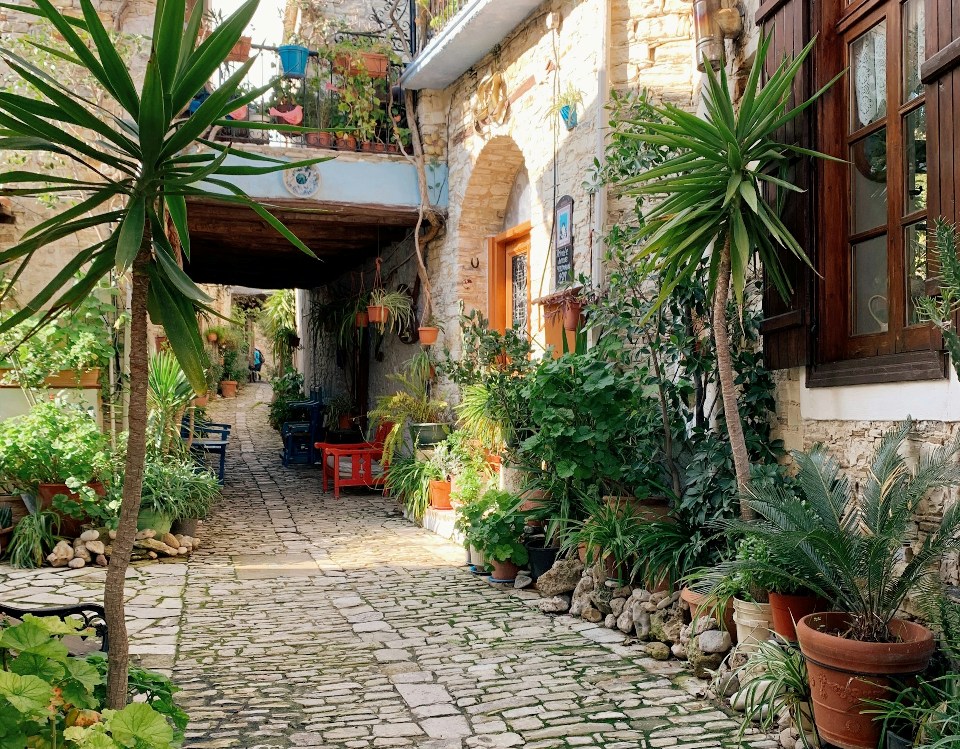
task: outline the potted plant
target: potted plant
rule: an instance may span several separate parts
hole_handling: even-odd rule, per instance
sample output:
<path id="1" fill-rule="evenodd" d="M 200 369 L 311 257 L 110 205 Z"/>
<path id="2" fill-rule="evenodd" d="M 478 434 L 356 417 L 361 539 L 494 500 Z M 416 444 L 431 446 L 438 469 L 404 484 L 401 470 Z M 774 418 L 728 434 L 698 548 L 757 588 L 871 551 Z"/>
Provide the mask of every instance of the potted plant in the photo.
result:
<path id="1" fill-rule="evenodd" d="M 549 114 L 555 116 L 559 114 L 563 121 L 568 131 L 574 130 L 578 123 L 578 106 L 583 106 L 583 93 L 578 89 L 571 82 L 563 92 L 558 96 L 556 101 L 549 111 Z"/>
<path id="2" fill-rule="evenodd" d="M 95 505 L 104 492 L 101 480 L 109 465 L 107 440 L 88 411 L 60 399 L 38 403 L 26 414 L 0 422 L 0 483 L 36 494 L 38 509 L 48 509 L 54 506 L 54 498 L 60 496 L 75 504 L 91 503 Z M 78 536 L 83 518 L 64 517 L 62 530 L 67 536 L 75 531 Z"/>
<path id="3" fill-rule="evenodd" d="M 142 503 L 138 519 L 138 530 L 152 529 L 162 536 L 170 531 L 174 521 L 194 521 L 206 517 L 212 502 L 219 494 L 219 486 L 216 476 L 206 470 L 198 470 L 194 461 L 189 458 L 153 454 L 149 457 L 145 466 Z"/>
<path id="4" fill-rule="evenodd" d="M 61 517 L 52 510 L 39 510 L 24 517 L 14 528 L 7 551 L 8 560 L 13 567 L 27 569 L 38 568 L 42 566 L 47 555 L 57 543 L 60 536 Z"/>
<path id="5" fill-rule="evenodd" d="M 217 326 L 207 328 L 206 334 L 206 338 L 209 343 L 213 344 L 217 342 L 220 334 L 220 330 Z"/>
<path id="6" fill-rule="evenodd" d="M 310 53 L 309 48 L 299 44 L 286 44 L 278 46 L 277 50 L 280 60 L 282 73 L 285 78 L 292 79 L 300 79 L 304 78 Z"/>
<path id="7" fill-rule="evenodd" d="M 433 451 L 428 460 L 428 467 L 427 471 L 430 484 L 430 506 L 435 510 L 452 510 L 453 506 L 450 502 L 451 485 L 450 476 L 454 466 L 454 461 L 447 444 L 445 440 L 433 446 Z"/>
<path id="8" fill-rule="evenodd" d="M 337 120 L 337 101 L 328 87 L 326 82 L 317 74 L 307 81 L 304 92 L 304 115 L 303 126 L 312 129 L 304 134 L 304 142 L 310 146 L 324 148 L 333 148 L 336 144 L 336 136 L 333 130 L 336 126 Z"/>
<path id="9" fill-rule="evenodd" d="M 814 717 L 821 738 L 845 749 L 876 747 L 881 726 L 863 713 L 865 701 L 889 698 L 891 681 L 899 675 L 922 673 L 934 649 L 933 632 L 923 625 L 896 617 L 908 595 L 935 584 L 936 571 L 944 554 L 959 547 L 960 505 L 954 504 L 945 511 L 940 525 L 921 540 L 912 540 L 913 511 L 931 489 L 960 484 L 960 468 L 955 459 L 960 446 L 958 440 L 930 451 L 913 470 L 899 452 L 912 427 L 910 421 L 883 435 L 865 479 L 855 484 L 841 473 L 838 465 L 821 446 L 808 453 L 794 453 L 802 496 L 763 483 L 753 489 L 751 501 L 762 521 L 755 523 L 730 522 L 724 527 L 753 534 L 769 546 L 769 559 L 740 558 L 717 566 L 721 575 L 749 572 L 773 573 L 780 579 L 803 585 L 829 603 L 831 611 L 810 614 L 797 622 L 797 636 L 807 664 L 814 701 Z M 906 559 L 902 550 L 911 545 L 913 553 Z"/>
<path id="10" fill-rule="evenodd" d="M 754 652 L 761 643 L 769 639 L 771 635 L 772 621 L 771 609 L 768 598 L 768 590 L 775 582 L 775 578 L 762 572 L 762 565 L 770 562 L 770 549 L 763 539 L 748 533 L 737 544 L 736 559 L 748 562 L 733 578 L 733 618 L 736 625 L 738 646 L 744 652 Z"/>
<path id="11" fill-rule="evenodd" d="M 439 334 L 443 329 L 443 325 L 432 315 L 418 326 L 418 339 L 422 346 L 432 346 L 438 341 Z"/>
<path id="12" fill-rule="evenodd" d="M 355 400 L 348 393 L 341 393 L 332 398 L 328 406 L 328 418 L 330 423 L 337 424 L 337 428 L 341 430 L 349 430 L 354 426 L 357 412 Z"/>
<path id="13" fill-rule="evenodd" d="M 493 569 L 491 577 L 492 581 L 507 583 L 514 581 L 522 565 L 527 565 L 528 553 L 522 541 L 523 528 L 525 524 L 525 518 L 515 510 L 518 499 L 515 495 L 497 490 L 490 490 L 483 496 L 483 512 L 477 517 L 472 518 L 466 534 L 468 544 L 482 550 L 485 559 Z"/>
<path id="14" fill-rule="evenodd" d="M 394 331 L 399 331 L 409 324 L 412 318 L 412 300 L 409 294 L 402 291 L 387 292 L 383 287 L 377 286 L 371 291 L 367 307 L 367 313 L 369 322 L 377 325 L 382 332 L 388 328 Z"/>
<path id="15" fill-rule="evenodd" d="M 402 503 L 408 517 L 419 522 L 430 505 L 430 480 L 435 474 L 428 461 L 419 459 L 414 455 L 405 453 L 396 455 L 390 463 L 390 467 L 385 480 L 385 485 L 388 492 Z"/>
<path id="16" fill-rule="evenodd" d="M 448 425 L 443 421 L 448 409 L 446 402 L 432 397 L 432 363 L 422 352 L 408 361 L 403 371 L 389 375 L 388 379 L 398 385 L 398 392 L 378 398 L 376 407 L 369 415 L 375 423 L 390 423 L 394 425 L 385 441 L 383 461 L 390 464 L 392 457 L 403 440 L 404 430 L 409 428 L 412 440 L 419 447 L 431 447 L 447 437 Z"/>

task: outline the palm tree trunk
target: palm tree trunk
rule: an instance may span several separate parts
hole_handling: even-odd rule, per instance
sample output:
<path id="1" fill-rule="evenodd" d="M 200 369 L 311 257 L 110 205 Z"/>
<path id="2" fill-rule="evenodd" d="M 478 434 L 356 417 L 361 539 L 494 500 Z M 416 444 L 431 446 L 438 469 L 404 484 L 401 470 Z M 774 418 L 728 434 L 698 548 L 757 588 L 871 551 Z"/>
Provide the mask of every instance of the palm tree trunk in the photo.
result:
<path id="1" fill-rule="evenodd" d="M 731 276 L 731 251 L 729 234 L 725 241 L 721 256 L 713 302 L 713 326 L 717 358 L 718 373 L 727 431 L 731 446 L 740 498 L 741 519 L 750 520 L 754 519 L 755 515 L 745 498 L 750 484 L 750 461 L 743 430 L 737 399 L 737 394 L 726 313 Z"/>
<path id="2" fill-rule="evenodd" d="M 117 536 L 113 543 L 105 584 L 104 603 L 109 636 L 107 687 L 107 707 L 119 710 L 125 706 L 128 697 L 129 641 L 125 621 L 124 594 L 125 574 L 129 564 L 137 530 L 137 519 L 140 507 L 146 449 L 148 369 L 147 314 L 147 298 L 149 283 L 146 267 L 150 261 L 151 233 L 148 224 L 138 256 L 134 263 L 132 277 L 130 369 L 129 425 L 121 509 Z"/>

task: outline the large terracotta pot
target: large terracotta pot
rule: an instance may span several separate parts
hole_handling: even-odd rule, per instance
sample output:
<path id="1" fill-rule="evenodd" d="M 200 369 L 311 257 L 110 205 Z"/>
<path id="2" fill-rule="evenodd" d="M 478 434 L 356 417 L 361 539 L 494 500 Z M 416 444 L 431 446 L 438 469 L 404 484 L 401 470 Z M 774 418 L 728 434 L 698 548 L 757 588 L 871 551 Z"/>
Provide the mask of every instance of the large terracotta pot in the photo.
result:
<path id="1" fill-rule="evenodd" d="M 385 306 L 377 305 L 370 305 L 367 307 L 368 323 L 383 325 L 387 323 L 389 312 Z"/>
<path id="2" fill-rule="evenodd" d="M 37 495 L 39 509 L 44 510 L 51 508 L 55 496 L 59 494 L 66 495 L 70 501 L 79 502 L 80 496 L 68 488 L 66 484 L 39 484 Z M 61 521 L 59 535 L 69 539 L 74 539 L 82 533 L 82 526 L 89 518 L 74 518 L 60 513 Z M 106 490 L 101 482 L 92 482 L 88 485 L 100 496 L 105 496 Z"/>
<path id="3" fill-rule="evenodd" d="M 896 619 L 890 623 L 891 632 L 899 641 L 887 643 L 864 642 L 840 636 L 849 626 L 849 616 L 842 612 L 812 613 L 797 622 L 796 629 L 801 650 L 807 664 L 809 682 L 812 694 L 815 723 L 821 739 L 843 749 L 874 749 L 878 744 L 883 724 L 869 714 L 863 715 L 864 700 L 890 698 L 891 677 L 904 677 L 918 674 L 925 671 L 935 647 L 933 633 L 923 625 Z"/>
<path id="4" fill-rule="evenodd" d="M 574 300 L 565 303 L 563 307 L 563 326 L 566 331 L 575 331 L 579 329 L 582 315 L 582 302 Z"/>
<path id="5" fill-rule="evenodd" d="M 452 489 L 451 482 L 445 481 L 431 480 L 429 483 L 429 490 L 430 504 L 433 509 L 440 510 L 453 510 L 450 499 Z"/>
<path id="6" fill-rule="evenodd" d="M 793 642 L 797 641 L 795 623 L 806 616 L 824 608 L 823 603 L 817 596 L 811 594 L 801 595 L 791 595 L 778 593 L 770 591 L 769 598 L 773 628 L 778 635 L 787 640 Z"/>
<path id="7" fill-rule="evenodd" d="M 422 326 L 418 328 L 419 343 L 424 346 L 429 346 L 433 345 L 437 342 L 439 335 L 439 328 L 434 326 Z"/>
<path id="8" fill-rule="evenodd" d="M 493 566 L 493 571 L 491 576 L 494 581 L 499 582 L 513 582 L 519 572 L 519 567 L 511 561 L 505 561 L 487 560 L 487 564 Z"/>
<path id="9" fill-rule="evenodd" d="M 654 496 L 642 499 L 631 496 L 606 495 L 602 498 L 607 505 L 616 507 L 621 510 L 628 509 L 639 518 L 650 521 L 668 520 L 670 508 L 666 497 Z"/>
<path id="10" fill-rule="evenodd" d="M 225 380 L 220 383 L 221 392 L 224 398 L 235 398 L 237 393 L 238 384 L 237 381 Z"/>

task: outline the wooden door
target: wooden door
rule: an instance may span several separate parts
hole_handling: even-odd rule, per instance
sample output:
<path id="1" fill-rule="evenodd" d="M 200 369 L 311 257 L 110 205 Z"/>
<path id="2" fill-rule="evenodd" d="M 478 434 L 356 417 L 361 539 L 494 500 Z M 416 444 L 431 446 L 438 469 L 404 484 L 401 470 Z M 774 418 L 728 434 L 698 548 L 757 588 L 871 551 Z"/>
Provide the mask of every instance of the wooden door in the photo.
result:
<path id="1" fill-rule="evenodd" d="M 511 327 L 517 327 L 530 335 L 530 223 L 525 223 L 489 239 L 490 262 L 489 293 L 489 317 L 491 327 L 502 332 Z"/>

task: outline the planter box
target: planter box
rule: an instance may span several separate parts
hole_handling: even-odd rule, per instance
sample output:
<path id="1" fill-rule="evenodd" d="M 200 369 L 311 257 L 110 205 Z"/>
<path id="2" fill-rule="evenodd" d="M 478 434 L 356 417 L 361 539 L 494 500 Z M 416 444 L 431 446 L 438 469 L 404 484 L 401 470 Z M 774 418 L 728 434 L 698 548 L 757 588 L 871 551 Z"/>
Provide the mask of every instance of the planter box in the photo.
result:
<path id="1" fill-rule="evenodd" d="M 95 368 L 87 371 L 78 373 L 74 370 L 64 370 L 45 379 L 44 386 L 49 388 L 64 389 L 84 389 L 99 388 L 100 368 Z M 0 380 L 6 381 L 13 370 L 8 368 L 0 368 Z M 0 386 L 4 388 L 13 388 L 20 389 L 19 385 L 3 382 Z"/>

